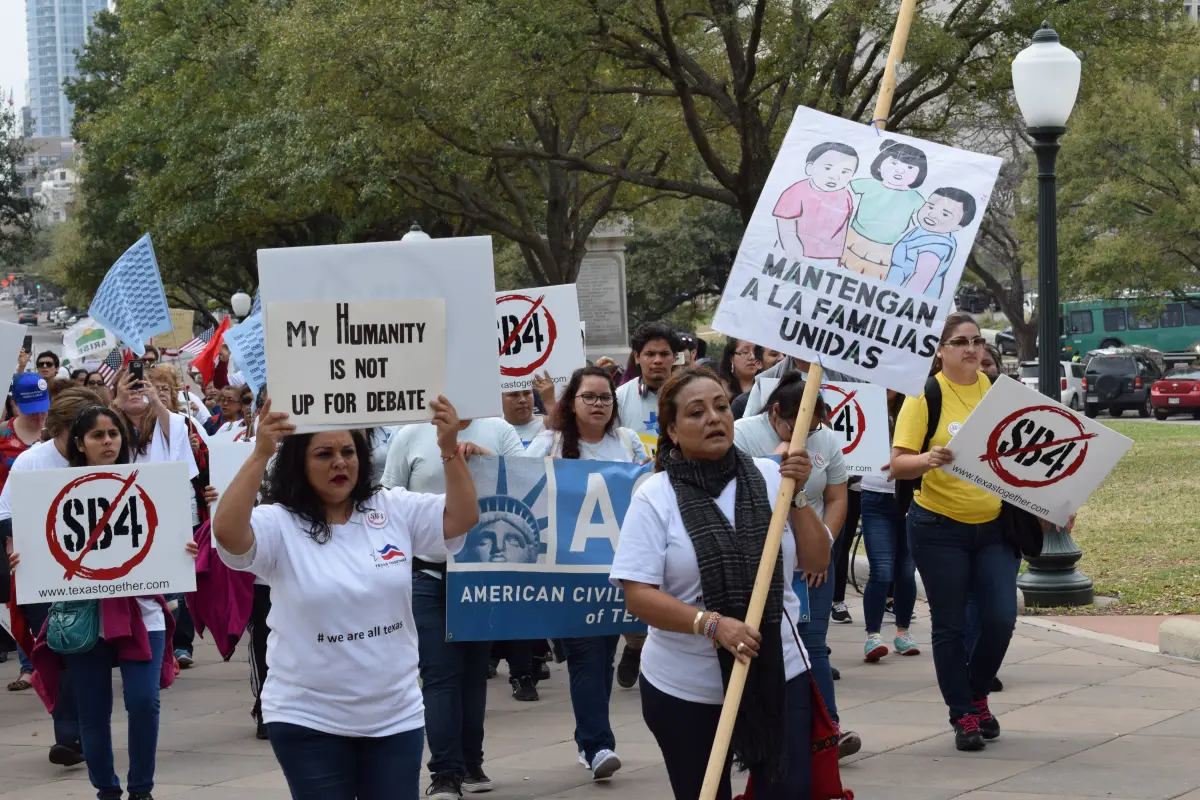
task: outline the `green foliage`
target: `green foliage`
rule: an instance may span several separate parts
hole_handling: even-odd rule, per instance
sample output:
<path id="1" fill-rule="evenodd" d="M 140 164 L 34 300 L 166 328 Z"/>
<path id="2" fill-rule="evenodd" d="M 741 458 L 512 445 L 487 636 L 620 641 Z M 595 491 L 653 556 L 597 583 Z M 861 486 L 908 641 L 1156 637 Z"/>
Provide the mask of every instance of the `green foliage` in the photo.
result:
<path id="1" fill-rule="evenodd" d="M 0 266 L 15 267 L 21 264 L 33 245 L 33 214 L 35 207 L 32 199 L 22 196 L 22 180 L 16 169 L 26 155 L 26 149 L 14 110 L 9 106 L 0 106 Z"/>

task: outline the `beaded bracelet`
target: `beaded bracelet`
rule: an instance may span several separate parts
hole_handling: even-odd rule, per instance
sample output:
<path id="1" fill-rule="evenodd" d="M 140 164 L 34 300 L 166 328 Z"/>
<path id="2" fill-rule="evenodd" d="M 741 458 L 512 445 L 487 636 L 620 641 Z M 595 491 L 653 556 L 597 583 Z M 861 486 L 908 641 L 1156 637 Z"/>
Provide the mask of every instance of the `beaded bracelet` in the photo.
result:
<path id="1" fill-rule="evenodd" d="M 715 639 L 719 621 L 722 617 L 719 613 L 713 612 L 709 617 L 704 626 L 704 634 L 707 639 Z"/>

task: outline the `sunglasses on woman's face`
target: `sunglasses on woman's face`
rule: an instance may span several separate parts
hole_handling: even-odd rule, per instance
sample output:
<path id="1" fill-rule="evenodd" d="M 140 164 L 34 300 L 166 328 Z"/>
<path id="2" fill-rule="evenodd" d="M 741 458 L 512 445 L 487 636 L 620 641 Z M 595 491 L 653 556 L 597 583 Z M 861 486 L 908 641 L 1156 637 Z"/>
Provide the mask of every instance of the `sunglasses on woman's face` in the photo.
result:
<path id="1" fill-rule="evenodd" d="M 105 384 L 102 379 L 97 379 L 95 380 L 88 380 L 86 386 L 104 386 Z"/>
<path id="2" fill-rule="evenodd" d="M 945 346 L 956 348 L 965 348 L 971 346 L 981 348 L 986 347 L 987 341 L 983 337 L 978 336 L 973 338 L 963 337 L 956 337 L 949 340 L 945 343 Z"/>

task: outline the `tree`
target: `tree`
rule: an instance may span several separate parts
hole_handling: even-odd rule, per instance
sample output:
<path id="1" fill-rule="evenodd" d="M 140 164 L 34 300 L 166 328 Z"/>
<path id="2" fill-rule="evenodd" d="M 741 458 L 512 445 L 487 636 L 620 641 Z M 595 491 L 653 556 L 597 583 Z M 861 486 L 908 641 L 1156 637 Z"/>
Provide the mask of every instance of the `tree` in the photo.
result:
<path id="1" fill-rule="evenodd" d="M 18 167 L 25 157 L 27 150 L 12 106 L 0 106 L 0 264 L 14 267 L 21 264 L 33 245 L 35 203 L 32 198 L 23 195 L 23 177 L 18 173 Z"/>

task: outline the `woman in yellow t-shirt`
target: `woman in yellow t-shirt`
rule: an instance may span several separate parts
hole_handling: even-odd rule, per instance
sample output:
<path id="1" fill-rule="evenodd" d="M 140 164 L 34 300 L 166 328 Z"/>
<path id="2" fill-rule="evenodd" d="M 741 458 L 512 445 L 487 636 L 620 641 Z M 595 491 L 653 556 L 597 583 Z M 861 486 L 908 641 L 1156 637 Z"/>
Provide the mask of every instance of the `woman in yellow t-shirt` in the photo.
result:
<path id="1" fill-rule="evenodd" d="M 933 655 L 939 684 L 956 734 L 955 741 L 958 750 L 980 750 L 985 740 L 999 737 L 1000 726 L 989 710 L 987 698 L 1016 626 L 1016 550 L 1005 539 L 1000 519 L 1000 499 L 940 468 L 953 463 L 955 454 L 946 446 L 990 387 L 989 378 L 978 370 L 986 345 L 972 316 L 959 312 L 948 316 L 933 367 L 942 397 L 939 419 L 930 419 L 925 395 L 906 398 L 898 418 L 893 441 L 891 472 L 896 479 L 922 479 L 907 515 L 907 529 L 912 556 L 922 578 L 930 608 Z M 979 607 L 981 632 L 973 651 L 968 655 L 964 642 L 968 595 L 973 595 Z M 921 452 L 930 425 L 934 431 L 927 452 Z"/>

